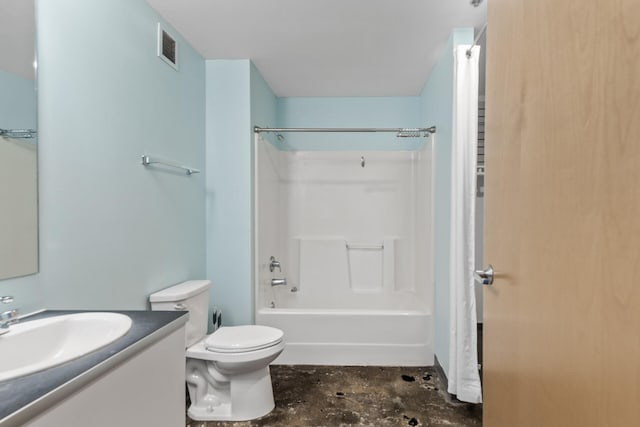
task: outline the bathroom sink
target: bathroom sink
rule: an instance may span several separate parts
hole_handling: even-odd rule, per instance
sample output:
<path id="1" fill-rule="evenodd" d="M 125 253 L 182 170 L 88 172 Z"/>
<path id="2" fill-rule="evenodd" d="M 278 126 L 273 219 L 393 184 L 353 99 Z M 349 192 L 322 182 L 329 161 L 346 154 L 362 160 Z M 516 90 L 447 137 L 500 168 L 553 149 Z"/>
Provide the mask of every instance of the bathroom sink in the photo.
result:
<path id="1" fill-rule="evenodd" d="M 9 379 L 32 373 L 52 367 L 90 353 L 114 341 L 125 334 L 131 328 L 132 320 L 127 316 L 122 314 L 105 312 L 88 312 L 55 316 L 36 320 L 19 322 L 10 326 L 9 332 L 0 336 L 0 381 Z"/>

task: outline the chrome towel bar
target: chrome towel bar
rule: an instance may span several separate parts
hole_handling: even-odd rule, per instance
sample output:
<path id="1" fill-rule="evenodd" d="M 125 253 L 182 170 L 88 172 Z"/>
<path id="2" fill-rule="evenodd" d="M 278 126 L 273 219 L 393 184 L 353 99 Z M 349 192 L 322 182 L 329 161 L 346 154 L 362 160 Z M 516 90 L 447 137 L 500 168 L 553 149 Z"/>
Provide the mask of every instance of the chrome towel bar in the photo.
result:
<path id="1" fill-rule="evenodd" d="M 188 176 L 193 174 L 200 173 L 200 170 L 170 162 L 151 157 L 152 156 L 144 155 L 141 158 L 141 164 L 145 166 L 156 164 L 178 169 L 185 171 Z"/>
<path id="2" fill-rule="evenodd" d="M 0 136 L 17 139 L 32 139 L 36 137 L 37 133 L 36 129 L 0 129 Z"/>

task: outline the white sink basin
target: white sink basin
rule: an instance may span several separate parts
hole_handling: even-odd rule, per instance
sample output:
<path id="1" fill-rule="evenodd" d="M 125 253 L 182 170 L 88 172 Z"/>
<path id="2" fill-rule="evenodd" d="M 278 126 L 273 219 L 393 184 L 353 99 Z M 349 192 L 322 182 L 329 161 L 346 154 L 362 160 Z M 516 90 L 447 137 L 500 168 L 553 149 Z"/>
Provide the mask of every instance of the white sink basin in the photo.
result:
<path id="1" fill-rule="evenodd" d="M 122 314 L 105 312 L 96 313 L 80 313 L 50 317 L 37 320 L 19 322 L 10 326 L 9 332 L 0 336 L 0 381 L 9 379 L 32 373 L 58 365 L 96 350 L 114 341 L 125 334 L 131 328 L 132 320 L 127 316 Z"/>

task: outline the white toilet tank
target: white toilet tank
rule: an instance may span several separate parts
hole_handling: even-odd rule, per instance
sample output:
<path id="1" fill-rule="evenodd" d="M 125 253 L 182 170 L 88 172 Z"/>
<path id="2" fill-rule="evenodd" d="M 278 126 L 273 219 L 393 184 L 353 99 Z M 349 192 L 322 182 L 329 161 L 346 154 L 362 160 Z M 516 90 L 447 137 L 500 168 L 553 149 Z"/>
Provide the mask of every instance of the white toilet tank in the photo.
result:
<path id="1" fill-rule="evenodd" d="M 209 296 L 208 290 L 211 284 L 211 280 L 192 280 L 177 284 L 154 293 L 150 295 L 149 299 L 152 311 L 189 311 L 189 319 L 186 325 L 186 347 L 193 345 L 207 334 L 208 320 Z"/>

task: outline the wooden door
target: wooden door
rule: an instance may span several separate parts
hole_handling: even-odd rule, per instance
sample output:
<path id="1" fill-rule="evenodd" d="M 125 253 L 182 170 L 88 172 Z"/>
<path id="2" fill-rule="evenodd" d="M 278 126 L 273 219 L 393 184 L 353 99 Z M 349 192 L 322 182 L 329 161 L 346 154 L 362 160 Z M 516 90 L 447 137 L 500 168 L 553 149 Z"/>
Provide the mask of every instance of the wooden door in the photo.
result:
<path id="1" fill-rule="evenodd" d="M 486 109 L 485 263 L 492 263 L 497 272 L 494 284 L 484 288 L 484 423 L 485 427 L 612 426 L 640 426 L 640 0 L 605 0 L 489 0 L 488 7 Z"/>

